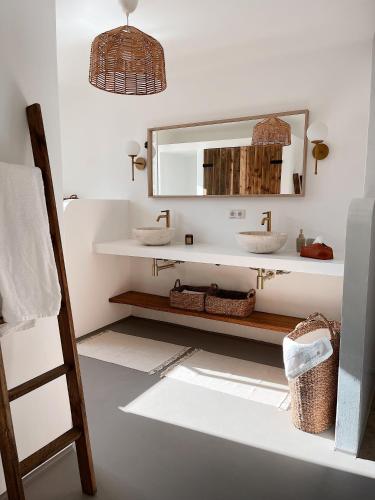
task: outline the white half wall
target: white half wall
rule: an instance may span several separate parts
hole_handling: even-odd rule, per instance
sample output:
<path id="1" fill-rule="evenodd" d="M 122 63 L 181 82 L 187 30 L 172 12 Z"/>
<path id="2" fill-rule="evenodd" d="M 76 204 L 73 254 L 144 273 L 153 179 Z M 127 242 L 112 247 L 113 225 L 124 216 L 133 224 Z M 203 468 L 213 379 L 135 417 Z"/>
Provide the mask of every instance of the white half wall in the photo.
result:
<path id="1" fill-rule="evenodd" d="M 375 36 L 373 38 L 370 118 L 366 172 L 365 198 L 353 200 L 349 213 L 347 234 L 343 305 L 343 324 L 340 354 L 339 388 L 337 419 L 336 448 L 357 455 L 365 429 L 374 393 L 375 377 L 375 312 L 374 308 L 375 298 Z"/>
<path id="2" fill-rule="evenodd" d="M 62 199 L 59 114 L 58 108 L 55 17 L 55 2 L 51 0 L 2 0 L 0 4 L 0 64 L 1 68 L 0 89 L 0 161 L 34 166 L 31 150 L 29 134 L 26 120 L 25 107 L 35 102 L 40 102 L 43 112 L 57 202 Z M 12 412 L 19 454 L 22 459 L 72 427 L 65 380 L 59 379 L 12 403 Z M 1 340 L 8 385 L 9 389 L 62 363 L 62 356 L 56 318 L 38 321 L 36 328 L 8 336 Z M 6 491 L 2 471 L 0 477 L 0 492 Z M 57 207 L 61 209 L 62 203 Z"/>
<path id="3" fill-rule="evenodd" d="M 374 391 L 375 371 L 375 315 L 374 310 L 375 288 L 375 198 L 370 198 L 354 199 L 349 213 L 344 285 L 339 377 L 337 416 L 336 425 L 336 448 L 354 455 L 358 453 L 361 442 L 366 425 Z"/>
<path id="4" fill-rule="evenodd" d="M 64 202 L 63 229 L 63 241 L 68 281 L 76 336 L 82 336 L 129 315 L 130 307 L 109 303 L 108 298 L 129 289 L 129 262 L 127 258 L 93 254 L 92 248 L 93 242 L 117 239 L 128 235 L 129 213 L 128 201 L 122 200 L 79 200 L 68 201 Z"/>

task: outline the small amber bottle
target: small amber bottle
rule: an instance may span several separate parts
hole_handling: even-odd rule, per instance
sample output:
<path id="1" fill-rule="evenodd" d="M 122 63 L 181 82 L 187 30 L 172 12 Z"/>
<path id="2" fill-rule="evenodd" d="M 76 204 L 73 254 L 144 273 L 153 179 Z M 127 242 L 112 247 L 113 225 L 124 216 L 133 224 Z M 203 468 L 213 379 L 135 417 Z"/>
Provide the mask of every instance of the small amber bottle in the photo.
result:
<path id="1" fill-rule="evenodd" d="M 301 229 L 298 237 L 296 240 L 296 249 L 298 253 L 300 253 L 303 246 L 304 247 L 306 244 L 306 240 L 303 231 L 303 229 Z"/>
<path id="2" fill-rule="evenodd" d="M 185 237 L 185 245 L 193 245 L 193 235 L 191 234 L 186 234 Z"/>

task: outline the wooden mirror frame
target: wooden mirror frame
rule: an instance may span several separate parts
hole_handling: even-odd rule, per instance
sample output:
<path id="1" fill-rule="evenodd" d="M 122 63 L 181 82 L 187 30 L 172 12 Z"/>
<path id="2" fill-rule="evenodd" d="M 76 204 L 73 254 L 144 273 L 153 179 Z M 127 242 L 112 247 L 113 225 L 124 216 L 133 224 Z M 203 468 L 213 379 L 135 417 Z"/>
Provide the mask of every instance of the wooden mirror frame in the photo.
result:
<path id="1" fill-rule="evenodd" d="M 217 198 L 234 198 L 271 197 L 305 197 L 306 178 L 307 150 L 308 146 L 307 131 L 309 124 L 309 110 L 306 109 L 302 110 L 297 110 L 266 114 L 218 120 L 181 124 L 160 127 L 148 128 L 147 135 L 147 157 L 148 179 L 148 197 L 157 198 L 194 198 L 198 199 Z M 275 116 L 279 117 L 292 115 L 305 115 L 304 140 L 302 189 L 300 194 L 255 194 L 215 195 L 155 195 L 153 192 L 153 172 L 152 137 L 153 132 L 165 130 L 211 125 L 239 122 L 254 120 L 259 120 Z"/>

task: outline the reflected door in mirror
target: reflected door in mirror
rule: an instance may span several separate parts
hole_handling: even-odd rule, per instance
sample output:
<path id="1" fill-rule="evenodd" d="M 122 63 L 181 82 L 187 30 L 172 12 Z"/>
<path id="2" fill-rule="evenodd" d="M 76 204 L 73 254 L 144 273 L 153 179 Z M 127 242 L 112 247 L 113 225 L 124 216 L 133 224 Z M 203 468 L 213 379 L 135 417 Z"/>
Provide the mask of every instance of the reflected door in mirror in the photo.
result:
<path id="1" fill-rule="evenodd" d="M 228 148 L 213 148 L 204 150 L 204 194 L 209 195 L 222 195 L 226 196 L 241 195 L 280 194 L 281 186 L 282 158 L 282 146 L 278 145 L 271 145 L 269 146 L 248 146 Z"/>

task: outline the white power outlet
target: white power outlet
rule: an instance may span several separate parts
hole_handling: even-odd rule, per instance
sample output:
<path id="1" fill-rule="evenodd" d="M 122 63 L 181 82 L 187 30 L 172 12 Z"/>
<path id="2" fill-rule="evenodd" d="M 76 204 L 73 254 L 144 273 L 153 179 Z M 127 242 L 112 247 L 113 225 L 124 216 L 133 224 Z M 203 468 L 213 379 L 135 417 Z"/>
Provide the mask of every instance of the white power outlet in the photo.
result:
<path id="1" fill-rule="evenodd" d="M 246 210 L 244 209 L 231 209 L 229 213 L 229 218 L 232 219 L 245 219 L 246 217 Z"/>

